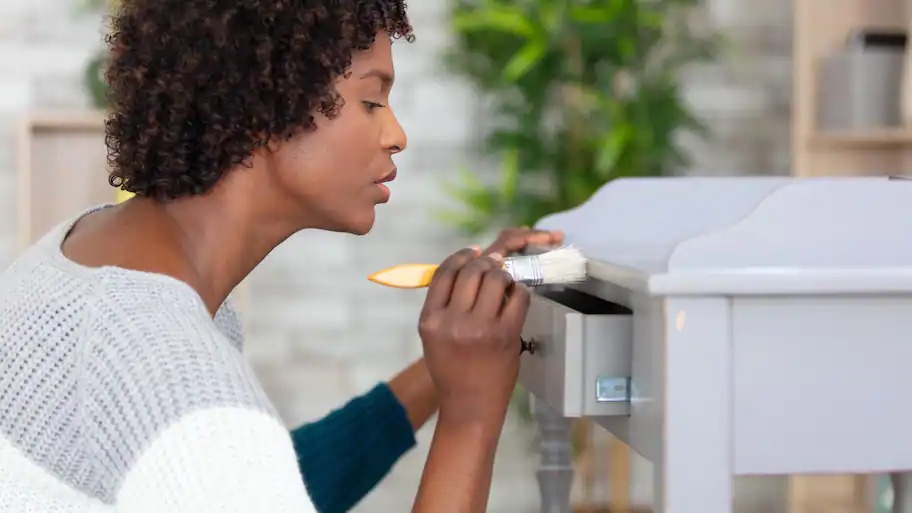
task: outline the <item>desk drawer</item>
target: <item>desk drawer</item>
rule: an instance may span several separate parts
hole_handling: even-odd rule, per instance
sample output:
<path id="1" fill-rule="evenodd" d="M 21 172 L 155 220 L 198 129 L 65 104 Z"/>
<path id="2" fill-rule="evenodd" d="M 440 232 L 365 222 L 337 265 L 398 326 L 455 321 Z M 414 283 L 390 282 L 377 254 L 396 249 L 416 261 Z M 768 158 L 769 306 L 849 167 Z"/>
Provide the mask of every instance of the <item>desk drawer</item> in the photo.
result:
<path id="1" fill-rule="evenodd" d="M 521 358 L 519 380 L 525 389 L 543 400 L 565 417 L 628 415 L 630 401 L 624 390 L 629 390 L 629 378 L 631 372 L 632 316 L 628 308 L 570 289 L 542 289 L 534 292 L 523 332 L 524 340 L 533 342 L 535 348 L 532 354 L 525 352 Z M 598 385 L 602 385 L 602 400 L 597 399 Z M 615 388 L 604 389 L 605 385 Z"/>

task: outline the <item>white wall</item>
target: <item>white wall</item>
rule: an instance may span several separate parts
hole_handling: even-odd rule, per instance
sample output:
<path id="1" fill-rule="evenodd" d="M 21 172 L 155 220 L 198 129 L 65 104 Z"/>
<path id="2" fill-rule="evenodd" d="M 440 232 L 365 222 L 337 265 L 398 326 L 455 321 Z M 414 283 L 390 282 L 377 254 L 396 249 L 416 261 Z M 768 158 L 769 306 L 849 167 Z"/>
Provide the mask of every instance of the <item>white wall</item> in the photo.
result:
<path id="1" fill-rule="evenodd" d="M 247 345 L 250 358 L 289 425 L 313 419 L 392 374 L 421 353 L 414 326 L 422 297 L 418 292 L 385 289 L 368 283 L 364 277 L 374 270 L 403 261 L 438 260 L 465 243 L 430 217 L 430 209 L 446 201 L 436 182 L 461 165 L 481 166 L 469 147 L 476 113 L 470 92 L 440 72 L 436 53 L 445 45 L 448 36 L 443 17 L 444 0 L 410 1 L 410 12 L 419 38 L 415 44 L 396 43 L 397 83 L 392 103 L 409 135 L 409 148 L 398 160 L 400 176 L 392 186 L 393 202 L 380 208 L 375 231 L 364 237 L 324 233 L 300 234 L 276 250 L 250 278 L 252 298 L 247 320 L 250 336 Z M 717 132 L 713 141 L 689 141 L 697 161 L 689 172 L 701 174 L 785 173 L 788 167 L 788 111 L 790 92 L 790 3 L 786 0 L 710 0 L 710 15 L 728 31 L 737 49 L 725 63 L 695 71 L 689 79 L 688 97 Z M 14 257 L 16 219 L 15 159 L 17 118 L 30 108 L 86 106 L 88 98 L 81 85 L 84 64 L 100 43 L 100 20 L 75 13 L 76 0 L 2 0 L 0 8 L 0 266 Z M 509 429 L 502 440 L 490 510 L 506 513 L 533 512 L 538 501 L 534 473 L 535 455 L 528 451 L 526 435 Z M 404 511 L 414 495 L 431 432 L 429 428 L 421 434 L 421 447 L 398 465 L 393 474 L 356 511 Z"/>

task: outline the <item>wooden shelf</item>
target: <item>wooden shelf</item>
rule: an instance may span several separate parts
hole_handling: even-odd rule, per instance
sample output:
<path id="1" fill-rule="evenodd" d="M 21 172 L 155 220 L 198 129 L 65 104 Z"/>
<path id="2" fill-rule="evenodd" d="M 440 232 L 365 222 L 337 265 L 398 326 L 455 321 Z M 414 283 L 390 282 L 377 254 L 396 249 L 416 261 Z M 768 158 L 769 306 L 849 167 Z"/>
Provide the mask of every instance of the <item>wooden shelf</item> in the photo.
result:
<path id="1" fill-rule="evenodd" d="M 793 174 L 800 176 L 897 174 L 912 172 L 912 129 L 903 128 L 843 133 L 821 133 L 817 128 L 818 110 L 819 66 L 823 57 L 844 47 L 851 32 L 863 28 L 907 30 L 906 0 L 795 0 L 793 65 L 794 69 L 792 136 Z"/>
<path id="2" fill-rule="evenodd" d="M 59 110 L 35 111 L 26 116 L 24 122 L 31 130 L 86 130 L 91 131 L 104 130 L 105 124 L 105 112 L 100 110 L 81 110 Z"/>
<path id="3" fill-rule="evenodd" d="M 96 110 L 41 110 L 27 113 L 20 121 L 18 160 L 18 220 L 19 250 L 24 249 L 35 242 L 55 225 L 76 214 L 95 205 L 119 202 L 119 191 L 108 183 L 107 148 L 105 142 L 105 112 Z M 235 290 L 238 309 L 242 314 L 249 306 L 251 299 L 246 279 Z"/>
<path id="4" fill-rule="evenodd" d="M 912 175 L 912 128 L 834 132 L 821 132 L 817 126 L 818 113 L 819 67 L 824 56 L 845 48 L 851 32 L 861 29 L 879 29 L 907 31 L 912 24 L 912 0 L 794 0 L 792 126 L 792 175 L 804 176 Z M 816 513 L 820 511 L 834 512 L 873 513 L 876 480 L 871 476 L 857 475 L 825 476 L 791 475 L 786 513 Z"/>
<path id="5" fill-rule="evenodd" d="M 20 126 L 18 164 L 18 196 L 19 246 L 23 249 L 34 242 L 55 225 L 75 214 L 96 204 L 116 201 L 116 191 L 107 181 L 107 151 L 105 143 L 104 113 L 96 110 L 54 110 L 29 112 L 22 118 Z"/>
<path id="6" fill-rule="evenodd" d="M 890 148 L 902 147 L 908 145 L 912 145 L 912 129 L 906 128 L 889 129 L 854 132 L 818 132 L 808 137 L 808 143 L 815 148 L 840 147 L 851 147 L 861 149 L 868 148 L 874 150 L 885 147 Z"/>

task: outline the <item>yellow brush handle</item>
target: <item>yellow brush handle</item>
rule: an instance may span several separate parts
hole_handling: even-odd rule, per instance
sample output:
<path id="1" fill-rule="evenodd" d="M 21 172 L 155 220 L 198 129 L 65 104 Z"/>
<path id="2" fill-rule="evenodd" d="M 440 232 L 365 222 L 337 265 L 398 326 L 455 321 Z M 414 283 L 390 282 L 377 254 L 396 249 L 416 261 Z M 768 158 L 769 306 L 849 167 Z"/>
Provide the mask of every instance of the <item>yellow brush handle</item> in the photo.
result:
<path id="1" fill-rule="evenodd" d="M 131 198 L 134 194 L 130 192 L 120 189 L 116 190 L 116 202 L 119 203 L 123 202 Z"/>
<path id="2" fill-rule="evenodd" d="M 437 264 L 403 264 L 376 272 L 368 277 L 369 280 L 386 286 L 400 288 L 420 288 L 428 286 L 438 266 Z"/>

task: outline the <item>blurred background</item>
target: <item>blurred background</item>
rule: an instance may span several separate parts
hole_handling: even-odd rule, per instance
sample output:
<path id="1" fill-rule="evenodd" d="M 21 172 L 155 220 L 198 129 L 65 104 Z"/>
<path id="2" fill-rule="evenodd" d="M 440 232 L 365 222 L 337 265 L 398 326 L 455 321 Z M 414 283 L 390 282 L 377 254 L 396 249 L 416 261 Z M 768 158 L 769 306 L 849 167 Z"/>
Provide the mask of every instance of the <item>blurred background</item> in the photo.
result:
<path id="1" fill-rule="evenodd" d="M 375 230 L 363 237 L 324 233 L 300 233 L 276 250 L 238 290 L 247 331 L 246 353 L 289 427 L 320 417 L 421 356 L 415 325 L 423 294 L 379 287 L 364 279 L 369 273 L 400 262 L 436 261 L 468 243 L 486 244 L 500 228 L 533 223 L 541 215 L 575 206 L 609 180 L 629 175 L 799 175 L 904 172 L 907 160 L 902 94 L 905 39 L 852 37 L 856 30 L 902 29 L 906 21 L 904 0 L 637 0 L 488 2 L 421 0 L 408 5 L 418 40 L 394 44 L 397 79 L 391 104 L 409 136 L 409 149 L 398 158 L 399 178 L 391 186 L 392 202 L 379 208 Z M 0 11 L 0 111 L 0 265 L 4 266 L 53 224 L 90 204 L 117 199 L 105 178 L 103 85 L 97 75 L 102 66 L 105 0 L 1 0 Z M 519 394 L 499 450 L 489 510 L 506 513 L 531 513 L 538 509 L 536 432 Z M 580 511 L 597 511 L 605 501 L 610 438 L 581 424 L 577 428 L 575 500 Z M 406 511 L 416 490 L 433 426 L 419 433 L 419 445 L 355 511 Z M 784 479 L 738 480 L 738 511 L 785 512 Z M 651 494 L 648 464 L 634 455 L 631 504 L 648 507 Z M 828 78 L 819 88 L 813 80 L 818 73 Z"/>

